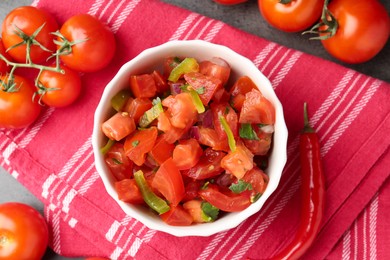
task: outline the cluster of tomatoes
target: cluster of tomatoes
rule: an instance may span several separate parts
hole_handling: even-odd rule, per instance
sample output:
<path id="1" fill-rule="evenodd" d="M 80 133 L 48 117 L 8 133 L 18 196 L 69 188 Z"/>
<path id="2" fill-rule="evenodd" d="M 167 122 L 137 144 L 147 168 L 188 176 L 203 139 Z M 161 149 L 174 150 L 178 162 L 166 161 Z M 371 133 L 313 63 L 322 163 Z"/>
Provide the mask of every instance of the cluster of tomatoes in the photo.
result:
<path id="1" fill-rule="evenodd" d="M 258 6 L 261 14 L 266 21 L 277 29 L 287 32 L 302 32 L 319 34 L 311 39 L 320 39 L 325 49 L 334 57 L 344 62 L 352 64 L 362 63 L 368 61 L 378 54 L 384 47 L 390 35 L 390 21 L 389 14 L 383 5 L 377 0 L 363 0 L 361 1 L 348 0 L 258 0 Z M 248 0 L 213 0 L 217 3 L 231 5 L 245 2 Z"/>
<path id="2" fill-rule="evenodd" d="M 0 128 L 23 128 L 34 122 L 39 116 L 43 105 L 54 107 L 64 107 L 73 103 L 80 95 L 82 88 L 80 73 L 95 72 L 107 66 L 113 58 L 115 51 L 115 39 L 111 30 L 98 19 L 88 14 L 80 14 L 71 17 L 60 26 L 52 14 L 36 7 L 28 6 L 22 6 L 13 10 L 7 15 L 2 24 L 2 31 L 0 42 Z"/>

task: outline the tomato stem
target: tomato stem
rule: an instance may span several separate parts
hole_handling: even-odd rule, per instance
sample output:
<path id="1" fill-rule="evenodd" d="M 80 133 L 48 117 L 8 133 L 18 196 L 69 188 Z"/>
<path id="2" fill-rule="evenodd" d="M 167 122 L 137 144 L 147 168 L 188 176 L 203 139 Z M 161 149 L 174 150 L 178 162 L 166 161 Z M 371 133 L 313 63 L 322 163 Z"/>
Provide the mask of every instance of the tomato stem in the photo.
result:
<path id="1" fill-rule="evenodd" d="M 301 34 L 306 34 L 310 33 L 314 34 L 318 34 L 319 36 L 308 38 L 311 40 L 324 40 L 328 39 L 332 37 L 336 34 L 337 31 L 339 26 L 338 22 L 336 18 L 330 11 L 328 7 L 329 0 L 325 0 L 324 3 L 323 9 L 320 22 L 314 25 L 310 30 L 306 31 L 305 31 Z"/>

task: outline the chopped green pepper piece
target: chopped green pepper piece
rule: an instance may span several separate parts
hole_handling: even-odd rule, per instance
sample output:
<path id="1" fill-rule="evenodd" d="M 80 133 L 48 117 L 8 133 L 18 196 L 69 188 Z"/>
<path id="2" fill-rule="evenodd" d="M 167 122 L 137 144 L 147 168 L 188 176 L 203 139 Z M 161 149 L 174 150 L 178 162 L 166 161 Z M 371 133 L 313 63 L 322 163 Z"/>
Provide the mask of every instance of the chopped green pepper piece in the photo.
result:
<path id="1" fill-rule="evenodd" d="M 219 209 L 216 207 L 210 204 L 209 202 L 203 201 L 201 204 L 202 214 L 202 218 L 204 221 L 209 222 L 213 221 L 217 219 L 219 213 Z"/>
<path id="2" fill-rule="evenodd" d="M 111 106 L 117 111 L 121 111 L 124 106 L 131 96 L 131 91 L 128 89 L 123 89 L 121 90 L 111 98 Z"/>
<path id="3" fill-rule="evenodd" d="M 151 122 L 157 118 L 158 118 L 159 114 L 163 112 L 164 111 L 162 105 L 161 100 L 158 98 L 153 101 L 153 107 L 148 110 L 144 113 L 140 119 L 139 124 L 140 127 L 143 128 L 147 127 Z"/>
<path id="4" fill-rule="evenodd" d="M 170 206 L 168 205 L 166 201 L 156 195 L 149 186 L 146 180 L 145 179 L 143 172 L 140 170 L 134 173 L 134 178 L 144 200 L 150 208 L 156 211 L 157 213 L 162 214 L 170 210 Z"/>
<path id="5" fill-rule="evenodd" d="M 199 65 L 196 59 L 192 58 L 185 58 L 182 62 L 177 65 L 171 72 L 168 78 L 169 81 L 173 82 L 177 82 L 180 77 L 186 73 L 193 72 L 198 72 L 199 70 Z"/>
<path id="6" fill-rule="evenodd" d="M 224 131 L 226 132 L 228 140 L 229 147 L 232 152 L 235 152 L 236 148 L 236 144 L 234 136 L 232 131 L 224 116 L 220 116 L 219 119 L 222 125 Z"/>
<path id="7" fill-rule="evenodd" d="M 205 108 L 200 98 L 198 93 L 195 89 L 191 88 L 189 90 L 189 94 L 190 94 L 194 104 L 199 114 L 205 112 Z"/>
<path id="8" fill-rule="evenodd" d="M 256 133 L 253 129 L 250 123 L 243 123 L 240 128 L 239 130 L 239 134 L 241 138 L 252 140 L 259 140 L 259 139 Z"/>
<path id="9" fill-rule="evenodd" d="M 100 149 L 100 152 L 104 155 L 106 154 L 115 143 L 117 141 L 109 139 L 108 140 L 105 146 Z"/>

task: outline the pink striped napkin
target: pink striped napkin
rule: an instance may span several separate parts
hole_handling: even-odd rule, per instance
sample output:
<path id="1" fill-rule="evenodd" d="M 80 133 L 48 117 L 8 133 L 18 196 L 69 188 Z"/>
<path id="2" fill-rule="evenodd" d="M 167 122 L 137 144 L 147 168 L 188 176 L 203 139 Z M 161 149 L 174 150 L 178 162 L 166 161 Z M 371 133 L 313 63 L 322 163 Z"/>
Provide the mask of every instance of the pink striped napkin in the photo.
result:
<path id="1" fill-rule="evenodd" d="M 45 203 L 45 215 L 51 230 L 51 246 L 57 253 L 67 256 L 103 256 L 115 259 L 243 259 L 247 257 L 254 259 L 266 259 L 285 246 L 294 234 L 299 220 L 299 188 L 298 137 L 302 124 L 302 105 L 304 101 L 308 102 L 312 125 L 319 131 L 327 184 L 327 203 L 324 222 L 318 237 L 304 259 L 389 259 L 390 251 L 385 247 L 390 239 L 390 224 L 388 218 L 390 211 L 390 155 L 389 151 L 390 137 L 390 84 L 358 73 L 327 61 L 293 50 L 233 28 L 221 22 L 154 0 L 94 0 L 74 1 L 70 5 L 65 1 L 35 0 L 34 5 L 52 12 L 61 23 L 75 13 L 89 13 L 95 15 L 108 24 L 116 35 L 118 46 L 117 54 L 111 65 L 102 71 L 83 75 L 84 88 L 81 98 L 72 106 L 61 109 L 45 109 L 38 121 L 29 127 L 19 130 L 0 129 L 0 162 L 12 175 Z M 145 49 L 172 40 L 199 39 L 225 45 L 252 60 L 271 81 L 284 107 L 286 120 L 289 131 L 288 152 L 288 161 L 279 187 L 261 211 L 234 229 L 208 237 L 176 237 L 149 229 L 123 213 L 119 207 L 108 195 L 95 169 L 91 144 L 93 113 L 105 86 L 121 65 Z"/>

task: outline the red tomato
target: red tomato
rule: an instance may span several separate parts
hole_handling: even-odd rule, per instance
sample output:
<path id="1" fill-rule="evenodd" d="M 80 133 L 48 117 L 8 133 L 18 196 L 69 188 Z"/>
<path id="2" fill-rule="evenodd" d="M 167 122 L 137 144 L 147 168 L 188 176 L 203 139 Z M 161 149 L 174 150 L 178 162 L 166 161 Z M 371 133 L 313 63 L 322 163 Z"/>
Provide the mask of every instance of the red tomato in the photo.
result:
<path id="1" fill-rule="evenodd" d="M 234 194 L 233 192 L 227 191 L 223 192 L 219 190 L 218 186 L 213 184 L 208 184 L 206 188 L 199 191 L 200 196 L 205 200 L 214 206 L 223 211 L 228 212 L 236 212 L 241 211 L 245 209 L 251 205 L 250 197 L 242 193 L 238 194 Z"/>
<path id="2" fill-rule="evenodd" d="M 133 161 L 136 165 L 141 166 L 145 161 L 146 154 L 151 151 L 156 141 L 158 132 L 156 127 L 149 127 L 151 128 L 136 131 L 131 135 L 126 138 L 124 145 L 125 154 Z"/>
<path id="3" fill-rule="evenodd" d="M 123 180 L 115 182 L 115 189 L 118 194 L 118 199 L 122 201 L 134 204 L 144 204 L 144 200 L 140 191 L 136 183 L 135 179 L 123 179 Z"/>
<path id="4" fill-rule="evenodd" d="M 236 81 L 230 90 L 231 100 L 230 104 L 231 103 L 234 108 L 238 111 L 241 111 L 242 106 L 245 99 L 245 94 L 249 92 L 253 89 L 257 89 L 257 88 L 253 81 L 247 76 L 242 76 Z"/>
<path id="5" fill-rule="evenodd" d="M 58 30 L 58 25 L 54 17 L 46 11 L 30 6 L 23 6 L 15 9 L 10 12 L 3 21 L 2 30 L 2 35 L 4 46 L 7 49 L 24 41 L 16 32 L 17 28 L 24 32 L 28 36 L 32 36 L 37 30 L 37 29 L 43 25 L 42 29 L 34 39 L 47 49 L 48 51 L 43 50 L 40 46 L 32 43 L 30 53 L 31 60 L 35 63 L 40 63 L 45 62 L 48 57 L 56 50 L 56 46 L 53 41 L 55 37 L 51 33 Z M 13 48 L 8 51 L 9 55 L 17 62 L 26 62 L 26 44 L 21 45 Z"/>
<path id="6" fill-rule="evenodd" d="M 169 90 L 169 85 L 167 83 L 166 79 L 164 79 L 160 72 L 156 70 L 154 70 L 152 74 L 150 75 L 152 75 L 156 85 L 156 89 L 158 93 L 163 93 Z"/>
<path id="7" fill-rule="evenodd" d="M 223 128 L 219 118 L 222 116 L 224 116 L 234 136 L 237 137 L 238 135 L 238 118 L 237 114 L 233 108 L 227 103 L 212 103 L 210 106 L 211 110 L 213 114 L 213 119 L 214 127 L 220 138 L 227 139 L 227 136 L 225 131 Z"/>
<path id="8" fill-rule="evenodd" d="M 262 95 L 260 91 L 253 89 L 245 95 L 245 100 L 242 107 L 239 119 L 240 124 L 241 123 L 266 124 L 274 125 L 275 121 L 275 109 L 271 102 Z"/>
<path id="9" fill-rule="evenodd" d="M 229 151 L 230 149 L 228 144 L 227 137 L 221 137 L 215 129 L 203 127 L 198 127 L 199 135 L 199 140 L 198 138 L 199 143 L 210 147 L 215 150 L 222 151 Z"/>
<path id="10" fill-rule="evenodd" d="M 335 35 L 326 40 L 322 40 L 322 44 L 331 55 L 344 62 L 353 64 L 365 62 L 371 59 L 380 52 L 385 45 L 389 37 L 390 31 L 390 22 L 389 13 L 379 1 L 375 0 L 365 1 L 343 0 L 335 0 L 330 2 L 328 9 L 334 16 L 338 23 L 338 28 Z"/>
<path id="11" fill-rule="evenodd" d="M 35 89 L 28 80 L 20 76 L 14 75 L 14 81 L 15 85 L 14 92 L 5 90 L 4 86 L 0 86 L 0 127 L 11 128 L 22 128 L 27 126 L 34 122 L 38 117 L 40 113 L 42 107 L 37 102 L 33 101 L 33 97 Z M 1 76 L 0 80 L 6 84 L 8 83 L 8 76 Z"/>
<path id="12" fill-rule="evenodd" d="M 244 181 L 251 184 L 253 189 L 254 196 L 258 193 L 263 194 L 267 186 L 269 179 L 268 175 L 265 174 L 262 170 L 257 167 L 254 167 L 254 168 L 246 173 L 243 178 Z"/>
<path id="13" fill-rule="evenodd" d="M 172 126 L 181 129 L 185 128 L 192 125 L 196 121 L 198 113 L 194 105 L 191 96 L 187 93 L 180 93 L 180 94 L 173 96 L 172 95 L 166 98 L 162 101 L 162 105 L 168 108 L 167 112 L 169 116 L 169 120 Z"/>
<path id="14" fill-rule="evenodd" d="M 176 166 L 171 158 L 163 163 L 159 168 L 155 174 L 154 179 L 153 177 L 152 187 L 157 190 L 168 200 L 170 204 L 174 206 L 178 205 L 184 196 L 185 192 L 184 183 L 181 174 L 179 170 Z"/>
<path id="15" fill-rule="evenodd" d="M 93 72 L 102 69 L 108 65 L 114 56 L 116 49 L 115 37 L 108 27 L 95 17 L 88 14 L 80 14 L 70 17 L 61 27 L 60 32 L 70 43 L 77 42 L 71 46 L 71 52 L 68 54 L 60 56 L 61 60 L 70 68 L 82 72 Z M 65 42 L 60 36 L 58 39 L 61 42 Z"/>
<path id="16" fill-rule="evenodd" d="M 231 69 L 229 64 L 224 60 L 223 59 L 218 57 L 215 57 L 210 60 L 208 60 L 200 62 L 199 67 L 199 72 L 207 76 L 219 79 L 222 83 L 223 87 L 227 82 L 230 76 Z"/>
<path id="17" fill-rule="evenodd" d="M 290 32 L 297 32 L 305 30 L 319 20 L 321 16 L 324 3 L 324 0 L 298 0 L 284 1 L 285 3 L 279 0 L 258 0 L 259 9 L 262 15 L 267 22 L 278 29 L 283 31 Z"/>
<path id="18" fill-rule="evenodd" d="M 129 113 L 130 117 L 134 118 L 134 120 L 137 124 L 139 121 L 139 120 L 144 113 L 151 108 L 152 108 L 153 105 L 151 100 L 147 98 L 137 98 L 129 100 L 130 104 L 125 106 L 129 108 L 124 109 Z"/>
<path id="19" fill-rule="evenodd" d="M 37 210 L 28 205 L 14 202 L 0 204 L 0 259 L 26 259 L 37 260 L 42 258 L 46 250 L 48 243 L 48 228 L 44 218 L 42 216 Z"/>
<path id="20" fill-rule="evenodd" d="M 253 168 L 253 155 L 245 146 L 241 144 L 237 144 L 237 145 L 235 152 L 231 151 L 222 159 L 221 163 L 221 167 L 222 167 L 228 172 L 234 175 L 237 179 L 241 179 L 245 174 L 245 173 Z"/>
<path id="21" fill-rule="evenodd" d="M 180 205 L 176 205 L 178 206 L 171 206 L 170 210 L 167 212 L 160 215 L 161 219 L 166 223 L 173 226 L 187 226 L 191 225 L 193 221 L 192 216 Z"/>
<path id="22" fill-rule="evenodd" d="M 172 157 L 173 161 L 179 170 L 185 170 L 189 169 L 197 164 L 202 155 L 203 151 L 199 144 L 197 140 L 190 138 L 191 139 L 180 140 L 178 144 L 175 147 L 173 151 L 173 155 Z"/>
<path id="23" fill-rule="evenodd" d="M 191 126 L 191 124 L 189 124 L 184 128 L 179 128 L 172 126 L 169 116 L 167 111 L 164 112 L 159 114 L 157 126 L 159 130 L 164 132 L 165 134 L 165 139 L 168 143 L 172 144 L 181 138 L 188 130 Z"/>
<path id="24" fill-rule="evenodd" d="M 129 116 L 129 112 L 117 112 L 117 113 L 107 120 L 102 124 L 102 130 L 105 135 L 110 139 L 118 141 L 122 140 L 124 138 L 136 130 L 136 126 L 133 118 Z"/>
<path id="25" fill-rule="evenodd" d="M 116 179 L 116 180 L 120 181 L 124 179 L 128 179 L 132 177 L 133 175 L 133 162 L 126 156 L 124 151 L 123 144 L 117 142 L 112 146 L 106 154 L 105 157 L 105 161 L 110 171 Z"/>
<path id="26" fill-rule="evenodd" d="M 203 211 L 201 207 L 202 203 L 202 201 L 198 200 L 191 200 L 189 201 L 188 201 L 183 204 L 183 208 L 192 216 L 193 222 L 198 223 L 202 223 L 206 222 L 203 216 Z"/>
<path id="27" fill-rule="evenodd" d="M 210 148 L 206 148 L 201 157 L 200 158 L 199 162 L 193 167 L 186 171 L 182 171 L 183 174 L 187 176 L 197 180 L 201 180 L 209 178 L 214 177 L 222 173 L 225 170 L 221 167 L 221 163 L 222 159 L 226 154 L 226 153 L 219 151 L 214 151 L 214 150 Z"/>
<path id="28" fill-rule="evenodd" d="M 213 0 L 217 3 L 227 5 L 233 5 L 243 3 L 247 1 L 248 0 Z"/>
<path id="29" fill-rule="evenodd" d="M 11 67 L 8 67 L 5 61 L 3 61 L 0 57 L 0 75 L 2 75 L 10 71 Z M 0 39 L 0 54 L 4 56 L 7 60 L 11 61 L 11 58 L 6 51 L 6 50 L 4 46 L 1 37 Z"/>
<path id="30" fill-rule="evenodd" d="M 255 125 L 252 126 L 258 138 L 258 140 L 251 140 L 242 138 L 243 141 L 246 147 L 255 155 L 266 155 L 270 149 L 271 148 L 272 138 L 273 133 L 268 133 L 264 132 L 258 127 Z"/>
<path id="31" fill-rule="evenodd" d="M 162 135 L 159 135 L 154 146 L 150 152 L 149 153 L 154 160 L 158 165 L 160 165 L 172 156 L 175 146 L 173 143 L 169 143 L 165 138 L 165 134 L 160 134 Z"/>
<path id="32" fill-rule="evenodd" d="M 220 79 L 204 75 L 198 72 L 191 72 L 183 75 L 188 84 L 198 92 L 201 100 L 204 105 L 208 105 L 208 104 L 218 89 L 222 88 L 222 82 Z"/>
<path id="33" fill-rule="evenodd" d="M 134 75 L 130 76 L 130 88 L 135 97 L 140 98 L 151 98 L 155 96 L 156 96 L 157 91 L 157 87 L 153 76 L 149 74 L 143 74 L 141 75 Z"/>
<path id="34" fill-rule="evenodd" d="M 81 92 L 81 81 L 80 77 L 78 73 L 62 65 L 61 68 L 64 72 L 64 74 L 57 72 L 45 70 L 40 74 L 39 79 L 40 84 L 39 89 L 39 93 L 42 95 L 41 100 L 47 105 L 53 107 L 64 107 L 69 105 L 73 103 L 79 96 Z"/>

